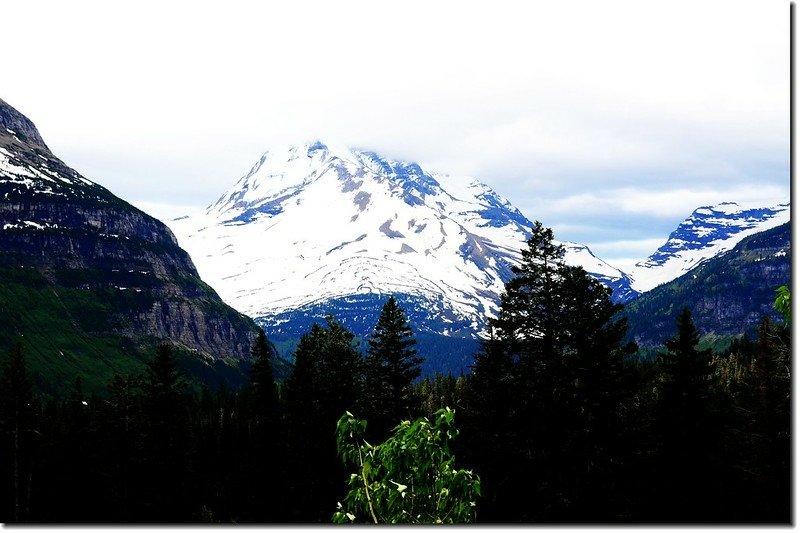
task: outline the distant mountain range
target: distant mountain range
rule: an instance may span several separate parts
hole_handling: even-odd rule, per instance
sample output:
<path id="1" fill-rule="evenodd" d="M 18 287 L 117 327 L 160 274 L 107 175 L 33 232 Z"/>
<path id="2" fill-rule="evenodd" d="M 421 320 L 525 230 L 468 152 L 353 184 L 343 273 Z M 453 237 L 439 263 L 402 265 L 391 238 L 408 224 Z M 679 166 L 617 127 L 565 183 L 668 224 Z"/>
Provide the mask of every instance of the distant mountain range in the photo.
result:
<path id="1" fill-rule="evenodd" d="M 268 150 L 249 171 L 202 214 L 168 221 L 183 247 L 191 253 L 202 275 L 230 305 L 255 318 L 277 340 L 296 338 L 330 311 L 358 334 L 368 335 L 388 294 L 394 294 L 406 309 L 414 329 L 425 336 L 473 339 L 486 331 L 486 319 L 495 314 L 504 285 L 511 277 L 511 266 L 519 262 L 532 222 L 509 202 L 479 180 L 426 171 L 417 164 L 385 158 L 373 152 L 317 143 Z M 596 257 L 585 245 L 565 242 L 567 263 L 584 267 L 591 275 L 611 288 L 615 301 L 631 302 L 644 292 L 684 274 L 706 260 L 733 248 L 742 238 L 789 221 L 788 204 L 763 207 L 727 203 L 699 208 L 671 234 L 665 245 L 627 274 Z M 442 356 L 440 340 L 427 356 Z M 464 344 L 457 344 L 446 358 L 463 351 Z"/>
<path id="2" fill-rule="evenodd" d="M 244 380 L 256 321 L 264 327 L 283 355 L 289 356 L 297 339 L 330 312 L 361 338 L 369 334 L 389 293 L 402 304 L 418 337 L 425 372 L 468 372 L 476 349 L 529 235 L 532 222 L 509 202 L 479 180 L 426 171 L 417 164 L 385 158 L 373 152 L 314 143 L 268 150 L 248 172 L 201 215 L 168 221 L 178 240 L 164 225 L 68 167 L 50 151 L 32 122 L 0 99 L 0 311 L 6 319 L 0 324 L 0 351 L 20 340 L 26 343 L 37 387 L 61 393 L 80 375 L 89 390 L 105 385 L 114 374 L 140 370 L 158 342 L 170 341 L 177 347 L 183 364 L 200 382 L 238 384 Z M 741 205 L 730 202 L 696 209 L 654 254 L 626 274 L 598 258 L 584 245 L 564 241 L 566 260 L 611 287 L 614 300 L 626 303 L 633 338 L 646 345 L 662 343 L 680 304 L 690 304 L 703 331 L 726 335 L 750 329 L 768 311 L 774 285 L 789 282 L 789 205 Z M 278 359 L 277 375 L 286 375 L 288 366 Z"/>
<path id="3" fill-rule="evenodd" d="M 115 374 L 143 370 L 143 362 L 153 356 L 156 344 L 166 341 L 173 343 L 180 353 L 185 367 L 209 382 L 241 383 L 244 378 L 238 364 L 248 359 L 255 328 L 253 321 L 222 302 L 213 289 L 200 279 L 188 254 L 179 247 L 172 233 L 163 223 L 144 213 L 68 167 L 52 153 L 31 121 L 0 99 L 0 291 L 0 348 L 4 353 L 13 342 L 23 341 L 37 385 L 44 390 L 65 392 L 79 375 L 88 391 L 105 386 Z"/>

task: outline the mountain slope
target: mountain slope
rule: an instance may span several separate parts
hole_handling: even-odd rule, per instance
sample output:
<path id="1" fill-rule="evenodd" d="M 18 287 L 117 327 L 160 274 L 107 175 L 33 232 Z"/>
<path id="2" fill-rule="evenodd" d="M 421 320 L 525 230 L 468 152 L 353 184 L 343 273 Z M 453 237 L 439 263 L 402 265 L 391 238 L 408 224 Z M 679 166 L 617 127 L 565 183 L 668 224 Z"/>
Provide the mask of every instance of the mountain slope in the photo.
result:
<path id="1" fill-rule="evenodd" d="M 755 205 L 747 205 L 734 202 L 726 202 L 712 206 L 699 207 L 673 231 L 666 243 L 650 256 L 647 260 L 637 263 L 629 275 L 632 281 L 632 288 L 639 293 L 643 293 L 684 274 L 704 261 L 730 250 L 746 237 L 781 225 L 789 221 L 790 211 L 788 202 L 771 206 Z"/>
<path id="2" fill-rule="evenodd" d="M 50 152 L 32 122 L 0 99 L 0 250 L 0 310 L 6 319 L 0 327 L 0 351 L 19 339 L 25 342 L 38 384 L 55 391 L 71 385 L 79 374 L 90 390 L 109 381 L 114 372 L 142 368 L 142 360 L 153 355 L 150 351 L 158 342 L 170 340 L 180 348 L 185 364 L 202 374 L 232 377 L 240 373 L 231 363 L 247 358 L 255 324 L 223 303 L 212 289 L 201 281 L 187 253 L 180 248 L 168 227 L 113 195 L 106 189 L 79 175 Z"/>
<path id="3" fill-rule="evenodd" d="M 371 321 L 382 300 L 381 295 L 395 294 L 404 302 L 418 332 L 467 338 L 485 329 L 485 319 L 492 314 L 533 224 L 508 202 L 485 185 L 473 180 L 428 173 L 417 164 L 383 158 L 373 152 L 334 147 L 317 142 L 308 145 L 269 150 L 240 180 L 202 215 L 169 222 L 182 244 L 197 262 L 199 271 L 230 305 L 266 324 L 276 335 L 297 329 L 301 316 L 314 317 L 331 307 L 353 318 L 351 327 L 365 332 L 375 324 Z M 567 242 L 567 261 L 582 264 L 590 272 L 611 283 L 617 283 L 623 295 L 629 288 L 625 275 L 593 256 L 587 247 Z"/>
<path id="4" fill-rule="evenodd" d="M 778 317 L 772 308 L 776 287 L 791 281 L 791 230 L 789 222 L 775 228 L 744 238 L 732 249 L 706 261 L 689 272 L 644 294 L 626 306 L 625 313 L 629 318 L 629 337 L 644 346 L 660 345 L 674 334 L 676 316 L 684 305 L 688 306 L 701 333 L 725 336 L 749 332 L 753 334 L 763 316 Z"/>

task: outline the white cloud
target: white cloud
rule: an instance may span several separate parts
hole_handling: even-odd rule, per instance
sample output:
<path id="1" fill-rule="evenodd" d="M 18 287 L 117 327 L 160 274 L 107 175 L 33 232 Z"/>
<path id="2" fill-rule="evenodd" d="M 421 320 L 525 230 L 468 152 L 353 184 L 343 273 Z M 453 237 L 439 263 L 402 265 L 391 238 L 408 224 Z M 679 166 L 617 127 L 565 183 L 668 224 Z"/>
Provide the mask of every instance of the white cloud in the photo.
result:
<path id="1" fill-rule="evenodd" d="M 647 258 L 666 242 L 667 238 L 666 235 L 662 238 L 650 238 L 634 240 L 625 240 L 598 242 L 593 242 L 589 245 L 592 252 L 599 257 L 603 258 L 608 263 L 624 272 L 630 272 L 636 263 Z"/>
<path id="2" fill-rule="evenodd" d="M 543 203 L 541 207 L 551 217 L 573 214 L 583 217 L 592 216 L 610 216 L 617 212 L 638 214 L 664 218 L 687 217 L 695 208 L 705 205 L 711 205 L 725 201 L 755 202 L 770 205 L 788 201 L 788 192 L 779 187 L 754 184 L 750 186 L 740 186 L 722 189 L 713 189 L 704 187 L 669 190 L 650 190 L 642 188 L 627 188 L 602 191 L 598 193 L 587 192 L 568 196 Z"/>
<path id="3" fill-rule="evenodd" d="M 272 2 L 162 2 L 144 0 L 131 4 L 78 0 L 69 3 L 32 0 L 3 5 L 3 38 L 10 50 L 24 42 L 24 52 L 4 54 L 2 98 L 32 118 L 53 150 L 68 163 L 130 201 L 159 203 L 170 197 L 202 208 L 231 186 L 270 145 L 321 138 L 380 151 L 397 158 L 412 159 L 450 173 L 474 175 L 493 186 L 531 217 L 554 225 L 583 224 L 590 215 L 612 238 L 618 215 L 641 215 L 641 225 L 666 219 L 679 221 L 701 203 L 786 195 L 789 187 L 789 5 L 783 2 L 674 0 L 667 3 L 616 0 L 559 2 L 412 0 L 400 3 L 361 0 Z"/>

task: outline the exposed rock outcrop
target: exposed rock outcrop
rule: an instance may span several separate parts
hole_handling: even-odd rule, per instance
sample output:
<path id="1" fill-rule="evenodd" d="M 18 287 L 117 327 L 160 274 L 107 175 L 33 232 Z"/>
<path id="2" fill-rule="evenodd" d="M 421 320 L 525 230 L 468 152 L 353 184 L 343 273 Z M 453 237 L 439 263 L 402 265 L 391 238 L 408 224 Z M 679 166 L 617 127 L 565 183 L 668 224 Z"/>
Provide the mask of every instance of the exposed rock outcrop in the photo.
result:
<path id="1" fill-rule="evenodd" d="M 33 123 L 0 99 L 0 265 L 2 269 L 33 268 L 47 281 L 55 298 L 65 299 L 78 294 L 90 300 L 95 299 L 112 315 L 108 320 L 76 320 L 76 335 L 123 335 L 138 347 L 171 340 L 204 360 L 247 359 L 256 324 L 223 303 L 215 292 L 201 280 L 188 254 L 179 247 L 173 234 L 164 224 L 115 196 L 108 190 L 79 175 L 51 153 Z M 24 335 L 25 323 L 15 325 L 15 334 Z M 13 307 L 15 303 L 7 300 L 6 306 Z"/>

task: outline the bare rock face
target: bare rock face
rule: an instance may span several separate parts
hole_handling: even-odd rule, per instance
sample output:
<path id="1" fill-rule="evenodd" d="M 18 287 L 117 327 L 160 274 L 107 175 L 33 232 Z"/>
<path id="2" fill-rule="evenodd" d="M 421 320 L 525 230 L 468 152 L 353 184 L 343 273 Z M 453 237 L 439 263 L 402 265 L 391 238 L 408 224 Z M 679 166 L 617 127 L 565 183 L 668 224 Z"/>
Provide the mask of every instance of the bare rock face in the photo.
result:
<path id="1" fill-rule="evenodd" d="M 168 340 L 207 361 L 249 358 L 249 348 L 254 335 L 255 323 L 223 303 L 214 290 L 201 280 L 188 254 L 179 247 L 173 234 L 164 224 L 120 199 L 101 186 L 79 175 L 51 153 L 33 123 L 0 99 L 0 266 L 0 270 L 33 269 L 50 287 L 53 297 L 72 310 L 69 298 L 87 298 L 87 309 L 96 303 L 108 315 L 101 320 L 88 316 L 75 318 L 75 335 L 121 335 L 137 346 L 150 346 Z M 25 334 L 24 313 L 15 326 L 17 335 Z M 0 341 L 10 342 L 12 335 L 0 332 Z M 11 295 L 7 306 L 17 305 Z M 0 276 L 0 290 L 5 281 Z"/>
<path id="2" fill-rule="evenodd" d="M 0 126 L 5 132 L 17 137 L 21 144 L 27 145 L 33 148 L 37 148 L 49 153 L 50 151 L 44 142 L 35 126 L 30 120 L 0 98 Z"/>

